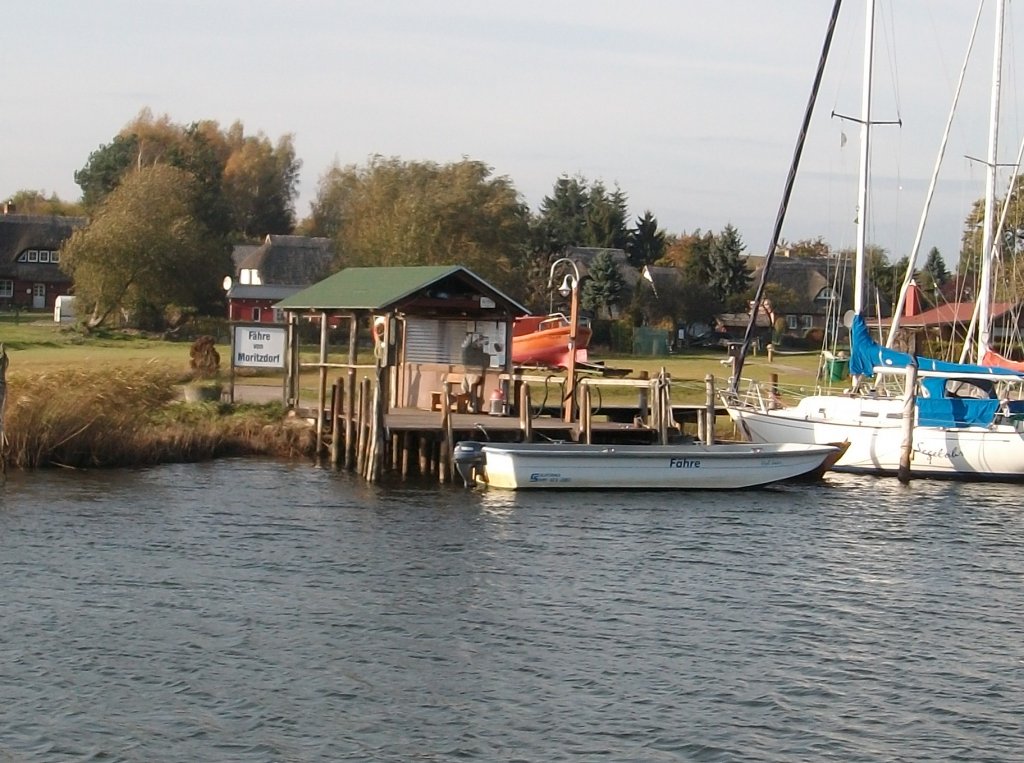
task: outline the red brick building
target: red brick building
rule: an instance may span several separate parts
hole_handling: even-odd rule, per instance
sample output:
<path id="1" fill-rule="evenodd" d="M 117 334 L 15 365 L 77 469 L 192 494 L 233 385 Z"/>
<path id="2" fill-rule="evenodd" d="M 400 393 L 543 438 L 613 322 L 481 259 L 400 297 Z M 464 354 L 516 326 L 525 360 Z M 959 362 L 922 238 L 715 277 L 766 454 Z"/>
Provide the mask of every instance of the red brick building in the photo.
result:
<path id="1" fill-rule="evenodd" d="M 236 273 L 232 285 L 227 291 L 229 319 L 233 321 L 264 323 L 283 323 L 283 312 L 273 309 L 274 304 L 319 281 L 330 274 L 334 258 L 329 239 L 287 235 L 268 235 L 262 244 L 237 246 L 233 255 Z"/>

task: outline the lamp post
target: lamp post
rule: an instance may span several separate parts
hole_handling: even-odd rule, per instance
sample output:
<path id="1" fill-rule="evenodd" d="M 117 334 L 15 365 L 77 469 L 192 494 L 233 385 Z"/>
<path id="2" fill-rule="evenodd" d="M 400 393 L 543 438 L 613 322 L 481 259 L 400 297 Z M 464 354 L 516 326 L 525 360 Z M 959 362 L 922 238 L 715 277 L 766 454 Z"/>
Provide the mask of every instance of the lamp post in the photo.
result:
<path id="1" fill-rule="evenodd" d="M 579 292 L 580 276 L 578 267 L 574 261 L 567 257 L 563 257 L 554 261 L 550 267 L 548 286 L 549 290 L 553 287 L 555 271 L 560 264 L 568 264 L 572 269 L 572 273 L 566 274 L 558 290 L 562 297 L 570 297 L 570 318 L 568 346 L 567 381 L 567 387 L 563 410 L 563 421 L 572 423 L 575 419 L 576 357 L 576 348 L 579 318 Z"/>

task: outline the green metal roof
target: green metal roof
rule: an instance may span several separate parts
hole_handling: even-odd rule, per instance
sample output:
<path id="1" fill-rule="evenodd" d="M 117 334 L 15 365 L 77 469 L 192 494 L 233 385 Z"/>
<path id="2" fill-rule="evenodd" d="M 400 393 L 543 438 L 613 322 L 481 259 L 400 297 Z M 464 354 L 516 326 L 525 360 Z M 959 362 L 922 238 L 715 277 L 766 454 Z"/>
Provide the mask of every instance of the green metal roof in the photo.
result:
<path id="1" fill-rule="evenodd" d="M 347 268 L 275 304 L 277 308 L 288 310 L 365 310 L 384 311 L 401 301 L 452 275 L 457 275 L 471 284 L 479 291 L 495 300 L 503 309 L 526 314 L 528 310 L 464 267 L 448 265 L 434 266 L 370 267 Z"/>

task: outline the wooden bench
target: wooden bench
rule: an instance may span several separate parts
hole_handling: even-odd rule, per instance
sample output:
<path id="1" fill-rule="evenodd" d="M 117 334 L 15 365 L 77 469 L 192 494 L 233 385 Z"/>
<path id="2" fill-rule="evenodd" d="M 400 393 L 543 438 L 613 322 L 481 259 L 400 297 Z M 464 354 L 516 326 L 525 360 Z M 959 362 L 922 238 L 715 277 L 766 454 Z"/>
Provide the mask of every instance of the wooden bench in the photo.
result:
<path id="1" fill-rule="evenodd" d="M 452 372 L 445 375 L 444 382 L 451 385 L 450 392 L 450 400 L 451 410 L 458 413 L 469 413 L 475 395 L 478 411 L 483 406 L 483 397 L 484 375 L 480 373 L 477 381 L 470 392 L 464 392 L 462 387 L 465 374 Z M 432 391 L 430 395 L 431 399 L 430 411 L 442 411 L 444 391 Z"/>

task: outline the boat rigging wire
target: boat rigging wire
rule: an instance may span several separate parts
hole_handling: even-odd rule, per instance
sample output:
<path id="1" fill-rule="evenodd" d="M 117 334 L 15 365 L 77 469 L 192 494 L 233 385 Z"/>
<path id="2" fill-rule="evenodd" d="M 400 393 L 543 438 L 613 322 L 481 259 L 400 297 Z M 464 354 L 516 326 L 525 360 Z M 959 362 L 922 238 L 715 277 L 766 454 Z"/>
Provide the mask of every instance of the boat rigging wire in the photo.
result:
<path id="1" fill-rule="evenodd" d="M 768 246 L 762 270 L 762 274 L 755 293 L 750 319 L 745 331 L 743 341 L 733 367 L 730 383 L 730 392 L 736 394 L 745 357 L 749 349 L 753 332 L 762 304 L 771 263 L 777 248 L 800 161 L 832 42 L 842 0 L 834 0 L 834 3 L 813 83 L 798 136 L 773 230 L 772 238 Z"/>
<path id="2" fill-rule="evenodd" d="M 907 267 L 897 300 L 892 312 L 893 318 L 885 345 L 892 348 L 899 325 L 899 319 L 903 312 L 910 284 L 914 277 L 914 271 L 919 255 L 927 218 L 934 195 L 940 170 L 952 128 L 954 115 L 957 108 L 965 79 L 971 54 L 977 35 L 984 4 L 983 0 L 979 6 L 960 73 L 952 104 L 941 140 L 939 150 L 927 192 L 915 239 L 909 254 Z"/>

